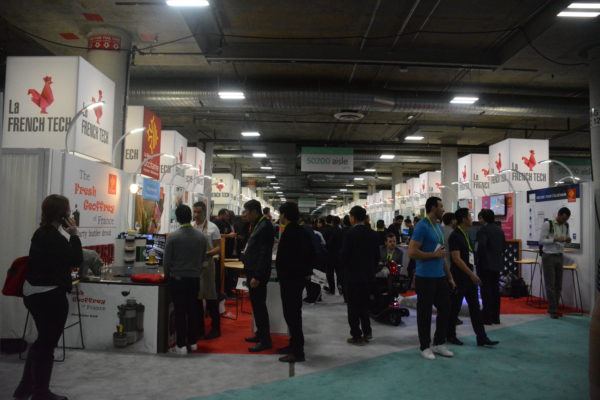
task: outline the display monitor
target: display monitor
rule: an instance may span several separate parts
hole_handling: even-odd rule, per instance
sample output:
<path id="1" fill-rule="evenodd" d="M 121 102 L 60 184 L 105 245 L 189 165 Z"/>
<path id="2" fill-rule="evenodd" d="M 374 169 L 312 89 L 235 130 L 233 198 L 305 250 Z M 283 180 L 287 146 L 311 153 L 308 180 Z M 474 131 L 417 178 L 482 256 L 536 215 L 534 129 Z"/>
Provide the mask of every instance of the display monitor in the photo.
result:
<path id="1" fill-rule="evenodd" d="M 490 209 L 494 212 L 495 216 L 506 216 L 506 205 L 505 196 L 503 195 L 493 195 L 491 196 L 490 197 Z"/>

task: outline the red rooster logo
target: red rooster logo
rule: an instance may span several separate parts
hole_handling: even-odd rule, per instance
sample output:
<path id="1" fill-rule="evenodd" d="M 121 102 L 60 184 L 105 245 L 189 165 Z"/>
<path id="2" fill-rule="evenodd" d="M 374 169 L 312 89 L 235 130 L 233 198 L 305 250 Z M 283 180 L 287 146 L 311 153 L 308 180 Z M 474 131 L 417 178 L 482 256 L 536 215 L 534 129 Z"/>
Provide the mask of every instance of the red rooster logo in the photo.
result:
<path id="1" fill-rule="evenodd" d="M 533 171 L 533 169 L 537 164 L 534 154 L 535 154 L 535 151 L 534 150 L 530 150 L 530 154 L 529 158 L 525 157 L 522 157 L 523 162 L 529 169 L 529 171 Z"/>
<path id="2" fill-rule="evenodd" d="M 102 106 L 102 105 L 95 107 L 93 110 L 96 116 L 96 123 L 99 124 L 100 124 L 100 117 L 101 119 L 103 113 Z M 95 97 L 92 97 L 91 99 L 93 103 L 102 101 L 102 90 L 97 91 L 99 92 L 98 98 L 96 101 Z"/>
<path id="3" fill-rule="evenodd" d="M 180 147 L 180 150 L 178 154 L 179 156 L 179 162 L 182 163 L 183 163 L 183 147 Z"/>
<path id="4" fill-rule="evenodd" d="M 436 181 L 435 185 L 439 191 L 441 188 L 441 183 L 437 182 Z"/>
<path id="5" fill-rule="evenodd" d="M 202 163 L 198 163 L 198 174 L 201 175 L 203 174 L 202 165 Z"/>
<path id="6" fill-rule="evenodd" d="M 422 191 L 423 192 L 425 192 L 425 185 L 424 181 L 421 185 Z"/>
<path id="7" fill-rule="evenodd" d="M 412 190 L 410 187 L 408 190 L 409 196 L 412 192 Z"/>
<path id="8" fill-rule="evenodd" d="M 222 192 L 223 188 L 224 188 L 223 179 L 219 179 L 219 181 L 216 185 L 216 188 L 220 191 L 218 192 Z"/>
<path id="9" fill-rule="evenodd" d="M 498 153 L 498 160 L 495 161 L 496 168 L 498 172 L 501 171 L 502 166 L 501 157 L 501 153 Z"/>
<path id="10" fill-rule="evenodd" d="M 463 170 L 461 173 L 463 180 L 466 180 L 467 178 L 467 169 L 465 164 Z"/>
<path id="11" fill-rule="evenodd" d="M 54 102 L 54 98 L 52 90 L 50 85 L 53 83 L 51 76 L 47 76 L 43 78 L 45 83 L 40 95 L 35 89 L 29 89 L 27 93 L 31 96 L 31 101 L 38 106 L 41 110 L 41 114 L 47 114 L 46 109 Z"/>
<path id="12" fill-rule="evenodd" d="M 484 176 L 486 177 L 488 176 L 490 172 L 489 173 L 489 169 L 483 169 L 481 170 Z"/>

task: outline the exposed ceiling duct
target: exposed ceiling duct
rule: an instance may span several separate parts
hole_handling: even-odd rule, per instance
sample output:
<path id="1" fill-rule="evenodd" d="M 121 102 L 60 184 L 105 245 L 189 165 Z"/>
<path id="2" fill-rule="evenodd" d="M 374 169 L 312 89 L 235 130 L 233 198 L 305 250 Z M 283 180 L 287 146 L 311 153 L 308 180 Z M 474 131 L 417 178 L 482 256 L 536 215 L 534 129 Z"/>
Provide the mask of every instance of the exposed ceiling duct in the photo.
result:
<path id="1" fill-rule="evenodd" d="M 129 104 L 139 104 L 156 108 L 187 107 L 196 108 L 256 109 L 309 110 L 343 110 L 416 113 L 490 115 L 568 118 L 588 118 L 588 99 L 572 98 L 479 94 L 479 100 L 473 104 L 450 104 L 453 94 L 449 93 L 421 92 L 404 92 L 385 90 L 350 90 L 342 88 L 314 89 L 277 87 L 279 88 L 253 87 L 247 84 L 243 89 L 245 100 L 221 100 L 217 92 L 227 90 L 223 84 L 219 89 L 212 83 L 188 81 L 152 80 L 137 80 L 132 82 L 129 95 Z M 238 91 L 240 87 L 228 86 Z"/>

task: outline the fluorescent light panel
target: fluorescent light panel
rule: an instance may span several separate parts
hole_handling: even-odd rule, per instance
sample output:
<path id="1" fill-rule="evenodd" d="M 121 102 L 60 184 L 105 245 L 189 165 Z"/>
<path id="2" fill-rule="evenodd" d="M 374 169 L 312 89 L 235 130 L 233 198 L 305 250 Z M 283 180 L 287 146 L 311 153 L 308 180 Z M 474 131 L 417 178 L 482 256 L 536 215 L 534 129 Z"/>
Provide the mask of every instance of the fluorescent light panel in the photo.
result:
<path id="1" fill-rule="evenodd" d="M 479 100 L 479 98 L 478 97 L 460 96 L 455 96 L 450 102 L 450 103 L 455 104 L 472 104 Z"/>
<path id="2" fill-rule="evenodd" d="M 270 175 L 265 177 L 267 178 L 265 179 L 276 179 L 276 176 L 274 175 Z"/>
<path id="3" fill-rule="evenodd" d="M 600 15 L 600 12 L 590 11 L 563 11 L 556 15 L 559 17 L 564 17 L 583 18 L 594 18 Z"/>
<path id="4" fill-rule="evenodd" d="M 339 190 L 342 192 L 346 192 L 349 190 L 347 189 L 343 188 Z"/>
<path id="5" fill-rule="evenodd" d="M 267 156 L 267 154 L 265 153 L 254 153 L 251 155 L 255 158 L 266 158 Z"/>
<path id="6" fill-rule="evenodd" d="M 225 91 L 221 92 L 218 92 L 220 99 L 227 100 L 238 100 L 245 99 L 245 94 L 242 92 Z"/>
<path id="7" fill-rule="evenodd" d="M 568 7 L 568 8 L 575 9 L 600 9 L 600 3 L 571 3 Z"/>
<path id="8" fill-rule="evenodd" d="M 259 132 L 255 131 L 243 131 L 245 132 L 241 132 L 241 135 L 245 137 L 257 137 L 261 136 Z"/>
<path id="9" fill-rule="evenodd" d="M 422 136 L 407 136 L 406 135 L 405 140 L 412 141 L 419 141 L 424 139 L 424 137 Z"/>
<path id="10" fill-rule="evenodd" d="M 272 167 L 268 166 L 261 166 L 260 169 L 265 170 L 272 170 Z"/>
<path id="11" fill-rule="evenodd" d="M 381 154 L 380 157 L 380 159 L 394 159 L 395 157 L 395 155 L 393 154 Z"/>
<path id="12" fill-rule="evenodd" d="M 168 6 L 177 7 L 205 7 L 209 5 L 209 2 L 206 0 L 167 0 L 166 3 Z"/>
<path id="13" fill-rule="evenodd" d="M 363 170 L 365 171 L 363 172 L 376 172 L 376 169 L 372 168 L 368 168 Z"/>
<path id="14" fill-rule="evenodd" d="M 347 184 L 344 186 L 350 187 L 354 187 L 354 184 Z"/>
<path id="15" fill-rule="evenodd" d="M 365 179 L 361 177 L 355 177 L 354 180 L 357 181 L 362 181 Z"/>

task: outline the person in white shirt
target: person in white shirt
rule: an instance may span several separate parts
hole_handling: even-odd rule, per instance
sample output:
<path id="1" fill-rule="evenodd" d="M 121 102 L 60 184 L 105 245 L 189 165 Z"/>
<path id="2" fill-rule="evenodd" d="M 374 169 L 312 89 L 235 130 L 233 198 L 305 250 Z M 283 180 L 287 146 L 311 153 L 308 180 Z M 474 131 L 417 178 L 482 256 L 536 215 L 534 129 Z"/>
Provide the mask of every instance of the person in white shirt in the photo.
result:
<path id="1" fill-rule="evenodd" d="M 220 244 L 221 236 L 220 231 L 216 224 L 212 223 L 206 218 L 207 212 L 206 204 L 202 202 L 196 202 L 193 206 L 194 227 L 202 232 L 206 238 L 208 242 L 206 258 L 201 273 L 199 299 L 200 303 L 199 308 L 200 329 L 199 336 L 207 340 L 213 339 L 220 336 L 220 320 L 219 305 L 217 297 L 217 286 L 215 269 L 217 268 L 214 259 L 220 252 Z M 201 300 L 206 300 L 206 306 L 211 318 L 212 327 L 210 332 L 204 337 L 204 308 Z"/>
<path id="2" fill-rule="evenodd" d="M 562 286 L 563 264 L 564 244 L 572 242 L 569 233 L 569 226 L 567 222 L 571 213 L 568 208 L 564 207 L 559 210 L 556 219 L 545 221 L 542 226 L 540 240 L 539 242 L 542 246 L 542 266 L 548 303 L 548 312 L 553 319 L 559 318 L 563 315 L 558 311 L 558 304 L 561 294 Z"/>

